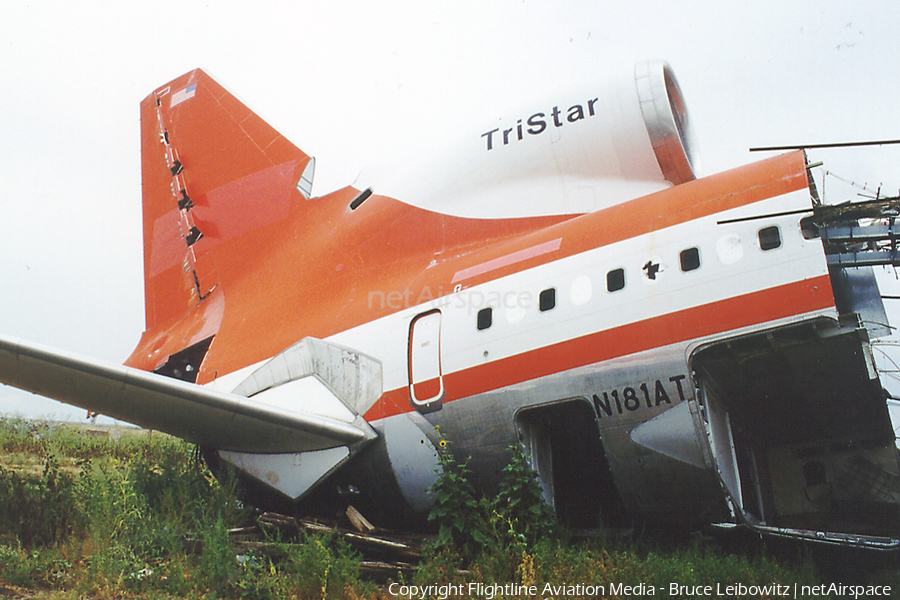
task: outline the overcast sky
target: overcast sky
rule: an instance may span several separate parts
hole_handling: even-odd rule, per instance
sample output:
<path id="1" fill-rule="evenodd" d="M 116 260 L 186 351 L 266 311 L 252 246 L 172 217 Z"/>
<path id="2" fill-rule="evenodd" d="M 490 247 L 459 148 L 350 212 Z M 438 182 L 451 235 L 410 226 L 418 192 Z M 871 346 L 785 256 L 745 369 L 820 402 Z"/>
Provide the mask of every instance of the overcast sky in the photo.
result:
<path id="1" fill-rule="evenodd" d="M 638 60 L 661 58 L 671 63 L 689 106 L 705 173 L 712 173 L 770 155 L 747 152 L 749 147 L 900 138 L 900 34 L 896 0 L 697 2 L 544 1 L 268 2 L 101 2 L 29 2 L 10 0 L 0 7 L 0 333 L 119 363 L 131 353 L 143 329 L 139 102 L 159 85 L 200 66 L 317 161 L 316 195 L 350 184 L 364 166 L 413 143 L 437 145 L 455 130 L 503 117 L 552 90 Z M 900 146 L 810 152 L 810 158 L 843 177 L 897 194 L 900 189 Z M 0 387 L 0 412 L 79 419 L 84 411 Z M 831 177 L 825 184 L 826 201 L 836 202 L 856 193 Z M 881 280 L 896 281 L 892 271 Z"/>

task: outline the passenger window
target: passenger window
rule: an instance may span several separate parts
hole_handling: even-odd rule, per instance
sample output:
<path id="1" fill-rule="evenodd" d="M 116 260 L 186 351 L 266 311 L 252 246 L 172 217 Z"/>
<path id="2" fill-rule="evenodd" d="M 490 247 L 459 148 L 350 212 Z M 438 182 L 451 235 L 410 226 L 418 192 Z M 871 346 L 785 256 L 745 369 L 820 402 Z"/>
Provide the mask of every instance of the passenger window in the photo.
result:
<path id="1" fill-rule="evenodd" d="M 680 263 L 682 272 L 686 272 L 698 269 L 700 266 L 700 259 L 699 250 L 696 246 L 685 250 L 680 253 Z"/>
<path id="2" fill-rule="evenodd" d="M 488 307 L 480 310 L 477 314 L 477 330 L 484 330 L 492 326 L 492 308 Z"/>
<path id="3" fill-rule="evenodd" d="M 761 250 L 766 251 L 776 249 L 781 247 L 782 242 L 779 228 L 776 226 L 770 226 L 759 230 L 758 234 L 758 238 Z"/>
<path id="4" fill-rule="evenodd" d="M 625 276 L 624 269 L 620 268 L 607 272 L 607 288 L 608 292 L 613 292 L 621 290 L 625 287 Z"/>
<path id="5" fill-rule="evenodd" d="M 578 306 L 583 305 L 590 301 L 592 294 L 592 282 L 589 276 L 584 275 L 577 278 L 572 281 L 570 289 L 570 296 L 573 305 Z"/>
<path id="6" fill-rule="evenodd" d="M 556 288 L 549 288 L 541 292 L 539 296 L 539 308 L 542 312 L 551 310 L 555 307 L 556 301 Z"/>

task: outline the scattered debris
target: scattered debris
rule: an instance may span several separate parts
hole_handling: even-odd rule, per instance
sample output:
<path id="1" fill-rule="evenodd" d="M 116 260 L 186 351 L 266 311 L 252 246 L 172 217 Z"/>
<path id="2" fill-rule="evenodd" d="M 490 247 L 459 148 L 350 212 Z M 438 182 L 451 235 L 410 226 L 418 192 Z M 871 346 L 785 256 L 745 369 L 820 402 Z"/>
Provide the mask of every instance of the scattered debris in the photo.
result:
<path id="1" fill-rule="evenodd" d="M 422 545 L 428 536 L 379 530 L 351 505 L 346 514 L 351 524 L 357 531 L 315 521 L 299 519 L 290 516 L 269 512 L 258 515 L 256 525 L 234 528 L 228 531 L 233 546 L 240 556 L 251 554 L 277 560 L 284 558 L 290 545 L 299 541 L 302 533 L 311 532 L 340 537 L 360 553 L 363 559 L 360 565 L 360 575 L 380 581 L 392 577 L 413 575 L 422 556 Z M 185 538 L 186 551 L 193 553 L 202 553 L 202 541 L 193 535 Z"/>
<path id="2" fill-rule="evenodd" d="M 346 509 L 346 514 L 352 525 L 361 533 L 370 532 L 376 528 L 368 521 L 365 518 L 361 513 L 351 505 Z"/>

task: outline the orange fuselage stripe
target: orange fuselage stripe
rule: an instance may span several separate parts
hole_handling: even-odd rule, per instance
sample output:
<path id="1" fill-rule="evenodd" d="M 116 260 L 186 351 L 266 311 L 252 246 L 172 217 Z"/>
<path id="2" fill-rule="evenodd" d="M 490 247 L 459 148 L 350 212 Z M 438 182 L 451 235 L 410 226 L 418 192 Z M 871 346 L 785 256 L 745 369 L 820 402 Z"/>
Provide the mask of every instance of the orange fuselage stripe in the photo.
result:
<path id="1" fill-rule="evenodd" d="M 833 307 L 834 303 L 829 276 L 818 277 L 690 308 L 602 331 L 444 375 L 445 402 L 474 396 L 545 376 L 657 348 L 685 342 Z M 408 387 L 387 391 L 365 415 L 367 422 L 411 411 Z"/>

